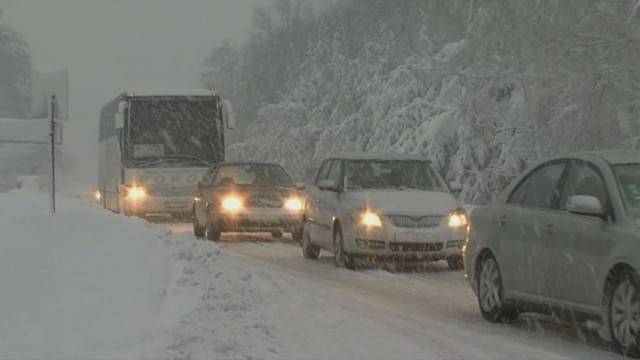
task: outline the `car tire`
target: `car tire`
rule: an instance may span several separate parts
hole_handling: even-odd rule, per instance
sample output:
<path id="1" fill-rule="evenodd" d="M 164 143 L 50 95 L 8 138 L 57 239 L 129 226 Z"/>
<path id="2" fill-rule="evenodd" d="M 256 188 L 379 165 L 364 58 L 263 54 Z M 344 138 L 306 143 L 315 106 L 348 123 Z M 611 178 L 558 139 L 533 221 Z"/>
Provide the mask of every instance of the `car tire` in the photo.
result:
<path id="1" fill-rule="evenodd" d="M 195 237 L 198 238 L 202 238 L 205 236 L 206 232 L 206 227 L 201 226 L 198 221 L 194 211 L 193 220 L 193 232 Z"/>
<path id="2" fill-rule="evenodd" d="M 342 268 L 346 268 L 351 270 L 355 269 L 354 262 L 352 256 L 344 250 L 344 239 L 342 229 L 338 224 L 334 231 L 333 238 L 334 262 L 337 267 Z"/>
<path id="3" fill-rule="evenodd" d="M 211 241 L 217 242 L 220 241 L 221 235 L 219 228 L 215 222 L 210 219 L 209 219 L 207 223 L 206 230 L 206 238 Z"/>
<path id="4" fill-rule="evenodd" d="M 271 232 L 271 234 L 272 237 L 277 239 L 282 238 L 283 234 L 281 231 L 275 231 Z"/>
<path id="5" fill-rule="evenodd" d="M 452 270 L 460 270 L 464 269 L 463 257 L 460 255 L 456 255 L 454 256 L 449 257 L 446 259 L 449 269 Z"/>
<path id="6" fill-rule="evenodd" d="M 611 338 L 615 345 L 621 353 L 627 357 L 631 357 L 636 358 L 640 357 L 640 278 L 634 271 L 626 270 L 617 275 L 612 282 L 611 290 L 608 294 L 607 305 L 608 314 L 607 319 Z M 639 330 L 633 330 L 634 327 Z"/>
<path id="7" fill-rule="evenodd" d="M 311 243 L 310 235 L 308 230 L 306 226 L 302 230 L 303 234 L 302 236 L 301 245 L 302 251 L 304 258 L 309 259 L 314 259 L 312 260 L 318 259 L 320 253 L 320 249 Z"/>
<path id="8" fill-rule="evenodd" d="M 510 323 L 514 321 L 518 318 L 519 314 L 517 310 L 505 304 L 504 297 L 504 291 L 501 279 L 500 270 L 497 262 L 493 256 L 488 255 L 481 258 L 478 268 L 477 294 L 480 310 L 484 318 L 490 322 L 501 323 Z"/>

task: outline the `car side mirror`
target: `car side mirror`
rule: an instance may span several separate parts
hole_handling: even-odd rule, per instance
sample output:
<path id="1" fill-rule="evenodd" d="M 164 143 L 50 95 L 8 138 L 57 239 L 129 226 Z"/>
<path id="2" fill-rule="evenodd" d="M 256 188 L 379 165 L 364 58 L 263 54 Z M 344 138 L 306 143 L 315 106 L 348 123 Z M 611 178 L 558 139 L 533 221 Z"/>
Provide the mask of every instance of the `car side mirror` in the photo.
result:
<path id="1" fill-rule="evenodd" d="M 295 185 L 296 189 L 299 190 L 305 190 L 306 186 L 304 182 L 297 182 Z"/>
<path id="2" fill-rule="evenodd" d="M 449 184 L 450 188 L 452 192 L 456 192 L 457 193 L 462 191 L 462 184 L 457 181 L 451 181 Z"/>
<path id="3" fill-rule="evenodd" d="M 337 191 L 337 187 L 334 180 L 325 179 L 327 180 L 323 180 L 318 183 L 318 188 L 321 190 Z"/>
<path id="4" fill-rule="evenodd" d="M 606 214 L 603 207 L 598 198 L 590 195 L 575 195 L 569 197 L 565 205 L 566 208 L 569 212 L 582 215 L 595 216 L 604 218 Z"/>

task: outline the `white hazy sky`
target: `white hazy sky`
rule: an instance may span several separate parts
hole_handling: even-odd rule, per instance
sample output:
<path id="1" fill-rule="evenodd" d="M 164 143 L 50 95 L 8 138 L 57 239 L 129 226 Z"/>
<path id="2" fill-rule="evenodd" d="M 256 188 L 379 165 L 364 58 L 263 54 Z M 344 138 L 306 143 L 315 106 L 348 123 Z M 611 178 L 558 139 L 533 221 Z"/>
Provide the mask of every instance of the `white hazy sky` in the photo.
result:
<path id="1" fill-rule="evenodd" d="M 7 23 L 23 35 L 30 47 L 34 65 L 39 66 L 65 68 L 69 69 L 70 93 L 70 120 L 65 126 L 65 149 L 74 154 L 74 183 L 89 188 L 97 185 L 97 123 L 101 107 L 121 92 L 131 88 L 168 88 L 201 87 L 199 75 L 200 63 L 213 47 L 228 39 L 240 44 L 247 38 L 253 15 L 252 8 L 258 4 L 268 4 L 268 0 L 18 0 L 0 0 L 0 5 Z"/>

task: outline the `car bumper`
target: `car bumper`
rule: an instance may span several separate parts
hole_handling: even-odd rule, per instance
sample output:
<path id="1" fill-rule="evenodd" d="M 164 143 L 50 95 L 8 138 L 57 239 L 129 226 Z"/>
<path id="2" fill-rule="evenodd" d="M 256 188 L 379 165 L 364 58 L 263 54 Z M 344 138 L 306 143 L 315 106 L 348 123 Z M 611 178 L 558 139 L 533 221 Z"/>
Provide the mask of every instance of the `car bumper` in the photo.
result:
<path id="1" fill-rule="evenodd" d="M 146 198 L 137 201 L 125 200 L 125 214 L 142 216 L 155 215 L 177 215 L 192 214 L 192 209 L 193 197 L 187 196 L 169 196 L 165 197 L 153 196 L 147 196 Z"/>
<path id="2" fill-rule="evenodd" d="M 446 228 L 418 229 L 411 229 L 385 228 L 371 231 L 355 227 L 345 234 L 344 242 L 345 250 L 356 257 L 373 257 L 378 259 L 433 260 L 438 260 L 462 256 L 462 249 L 466 232 L 464 229 L 454 230 Z"/>
<path id="3" fill-rule="evenodd" d="M 275 231 L 286 232 L 291 232 L 302 227 L 302 214 L 277 209 L 257 209 L 234 214 L 224 213 L 220 213 L 215 215 L 218 226 L 221 232 L 271 232 Z"/>

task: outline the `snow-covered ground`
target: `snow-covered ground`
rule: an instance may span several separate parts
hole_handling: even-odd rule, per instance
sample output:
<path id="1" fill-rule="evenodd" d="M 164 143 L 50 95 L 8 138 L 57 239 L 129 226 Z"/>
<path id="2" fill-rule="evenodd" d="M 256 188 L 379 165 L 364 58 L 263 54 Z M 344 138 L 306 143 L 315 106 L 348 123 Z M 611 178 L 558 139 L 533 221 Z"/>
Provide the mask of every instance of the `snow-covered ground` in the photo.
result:
<path id="1" fill-rule="evenodd" d="M 296 359 L 306 358 L 429 359 L 459 358 L 470 359 L 524 358 L 565 359 L 571 358 L 590 359 L 620 358 L 615 354 L 587 345 L 521 329 L 527 325 L 506 328 L 485 322 L 480 318 L 471 292 L 461 278 L 461 272 L 437 272 L 426 277 L 397 275 L 377 270 L 353 272 L 334 268 L 324 257 L 319 261 L 305 261 L 295 245 L 279 243 L 235 243 L 217 244 L 196 239 L 187 231 L 171 231 L 166 227 L 106 212 L 94 204 L 78 198 L 58 197 L 58 214 L 49 214 L 48 194 L 27 186 L 0 196 L 0 358 L 64 359 L 185 359 L 245 358 Z"/>

